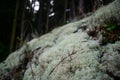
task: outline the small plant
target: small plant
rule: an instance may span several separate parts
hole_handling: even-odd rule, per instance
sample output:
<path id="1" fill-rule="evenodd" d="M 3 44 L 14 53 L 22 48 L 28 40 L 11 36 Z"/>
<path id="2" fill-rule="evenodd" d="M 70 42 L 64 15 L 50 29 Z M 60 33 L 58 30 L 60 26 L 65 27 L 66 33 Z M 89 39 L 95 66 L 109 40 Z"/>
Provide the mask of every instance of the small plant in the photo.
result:
<path id="1" fill-rule="evenodd" d="M 104 38 L 102 41 L 102 44 L 113 43 L 118 40 L 120 39 L 120 35 L 119 30 L 120 32 L 120 26 L 116 24 L 106 24 L 102 26 L 101 25 L 100 30 Z"/>
<path id="2" fill-rule="evenodd" d="M 117 26 L 114 24 L 110 24 L 106 25 L 103 25 L 103 26 L 107 31 L 111 31 L 117 29 Z"/>

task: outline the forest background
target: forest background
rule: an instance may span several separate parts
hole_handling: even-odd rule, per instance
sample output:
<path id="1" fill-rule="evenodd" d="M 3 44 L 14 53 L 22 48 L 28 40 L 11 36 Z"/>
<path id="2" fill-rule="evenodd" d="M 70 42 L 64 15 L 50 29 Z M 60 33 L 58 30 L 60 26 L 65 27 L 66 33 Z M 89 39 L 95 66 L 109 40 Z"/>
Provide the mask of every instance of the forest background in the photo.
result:
<path id="1" fill-rule="evenodd" d="M 74 21 L 79 20 L 90 15 L 96 10 L 102 6 L 106 5 L 114 0 L 10 0 L 4 1 L 6 0 L 1 0 L 0 3 L 0 62 L 4 60 L 9 54 L 11 52 L 19 48 L 28 41 L 29 41 L 34 38 L 39 37 L 44 34 L 49 32 L 53 29 L 55 28 L 63 25 Z"/>

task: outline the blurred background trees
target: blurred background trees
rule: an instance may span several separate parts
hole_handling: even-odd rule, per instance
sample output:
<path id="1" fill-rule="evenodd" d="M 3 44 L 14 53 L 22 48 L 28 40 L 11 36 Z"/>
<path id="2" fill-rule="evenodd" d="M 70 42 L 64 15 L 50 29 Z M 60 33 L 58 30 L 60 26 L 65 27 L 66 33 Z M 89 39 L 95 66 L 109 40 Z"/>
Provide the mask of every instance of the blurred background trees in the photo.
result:
<path id="1" fill-rule="evenodd" d="M 114 0 L 10 0 L 4 1 L 6 0 L 1 0 L 0 3 L 0 28 L 0 61 L 4 60 L 5 58 L 8 54 L 9 53 L 21 47 L 25 42 L 29 41 L 34 38 L 38 37 L 46 33 L 59 26 L 61 26 L 70 22 L 78 20 L 87 16 L 87 14 L 94 12 L 96 9 L 113 1 Z"/>

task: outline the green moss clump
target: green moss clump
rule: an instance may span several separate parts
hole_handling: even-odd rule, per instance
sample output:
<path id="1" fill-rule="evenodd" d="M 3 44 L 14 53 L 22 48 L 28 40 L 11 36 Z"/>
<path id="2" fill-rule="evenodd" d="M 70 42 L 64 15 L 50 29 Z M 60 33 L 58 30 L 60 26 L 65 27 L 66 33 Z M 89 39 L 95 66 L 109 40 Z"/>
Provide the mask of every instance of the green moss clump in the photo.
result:
<path id="1" fill-rule="evenodd" d="M 104 37 L 102 41 L 102 44 L 113 43 L 118 40 L 120 40 L 120 31 L 119 33 L 120 29 L 120 25 L 114 24 L 106 24 L 102 26 L 101 25 L 100 29 L 103 36 Z"/>

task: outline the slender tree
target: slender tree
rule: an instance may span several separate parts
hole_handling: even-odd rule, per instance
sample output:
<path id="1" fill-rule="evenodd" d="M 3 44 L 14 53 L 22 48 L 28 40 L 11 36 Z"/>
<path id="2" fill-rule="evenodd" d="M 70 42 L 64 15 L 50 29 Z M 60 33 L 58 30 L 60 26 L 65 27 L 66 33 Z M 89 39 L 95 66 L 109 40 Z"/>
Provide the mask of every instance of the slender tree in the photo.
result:
<path id="1" fill-rule="evenodd" d="M 65 0 L 64 5 L 64 9 L 63 20 L 63 24 L 67 23 L 66 22 L 66 12 L 68 1 L 69 0 Z"/>
<path id="2" fill-rule="evenodd" d="M 85 17 L 84 8 L 84 0 L 79 0 L 78 13 L 78 15 L 84 15 Z"/>
<path id="3" fill-rule="evenodd" d="M 37 21 L 37 30 L 40 36 L 41 35 L 43 34 L 43 16 L 44 4 L 44 0 L 39 0 L 40 4 L 40 6 L 39 4 L 40 8 L 38 12 L 37 13 L 37 18 L 38 16 Z"/>
<path id="4" fill-rule="evenodd" d="M 73 0 L 71 1 L 72 7 L 71 11 L 72 9 L 72 17 L 73 19 L 76 15 L 75 8 L 75 0 Z"/>
<path id="5" fill-rule="evenodd" d="M 16 5 L 16 7 L 14 15 L 13 27 L 12 30 L 10 43 L 9 52 L 12 52 L 14 47 L 15 38 L 16 30 L 17 22 L 18 14 L 19 4 L 19 0 L 17 0 Z"/>
<path id="6" fill-rule="evenodd" d="M 24 29 L 25 17 L 25 2 L 22 8 L 23 12 L 22 12 L 21 25 L 21 30 L 20 37 L 20 41 L 19 45 L 20 47 L 23 43 L 24 35 L 24 31 L 25 27 Z"/>
<path id="7" fill-rule="evenodd" d="M 50 0 L 48 0 L 47 3 L 47 9 L 46 22 L 45 29 L 45 33 L 47 33 L 49 29 L 49 19 L 50 7 Z"/>

